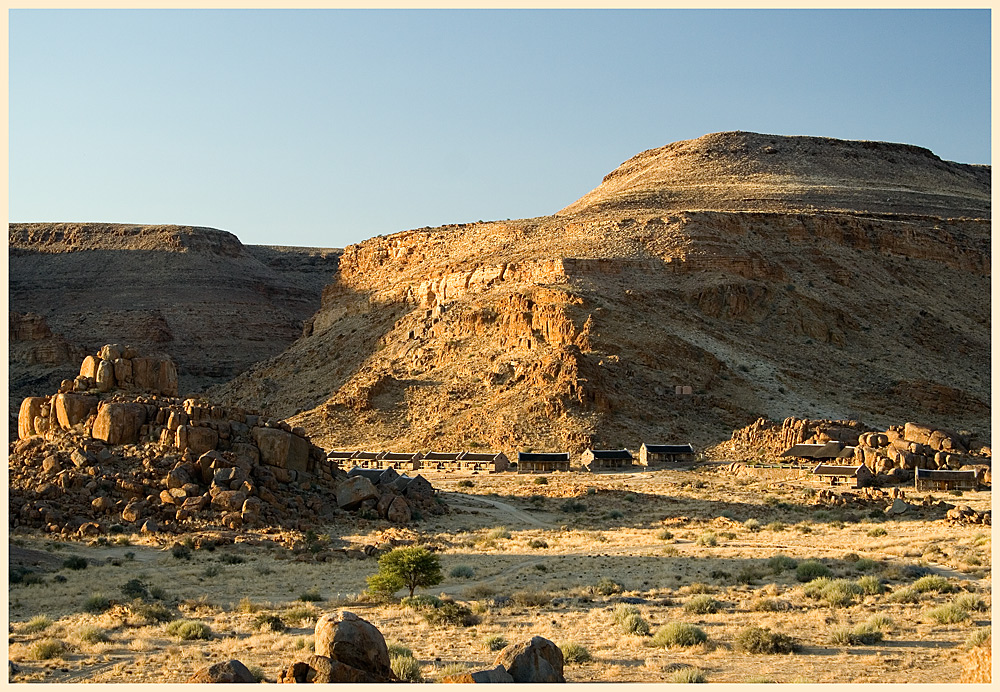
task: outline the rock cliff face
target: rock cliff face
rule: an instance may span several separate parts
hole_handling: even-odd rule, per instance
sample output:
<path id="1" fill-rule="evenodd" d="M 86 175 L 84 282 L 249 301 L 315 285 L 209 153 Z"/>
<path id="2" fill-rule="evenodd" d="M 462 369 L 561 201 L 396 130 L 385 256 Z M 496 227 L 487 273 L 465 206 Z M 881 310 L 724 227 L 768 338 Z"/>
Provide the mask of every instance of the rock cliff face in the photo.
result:
<path id="1" fill-rule="evenodd" d="M 505 450 L 637 446 L 642 442 L 717 442 L 761 416 L 859 419 L 879 427 L 900 419 L 929 419 L 944 427 L 989 430 L 989 168 L 943 162 L 926 150 L 906 145 L 723 133 L 642 153 L 608 176 L 599 188 L 554 216 L 516 221 L 455 225 L 404 232 L 348 247 L 304 338 L 213 393 L 238 406 L 267 407 L 293 419 L 327 447 L 467 448 L 477 444 Z"/>
<path id="2" fill-rule="evenodd" d="M 178 362 L 180 394 L 199 391 L 212 384 L 225 381 L 257 361 L 277 353 L 301 335 L 304 324 L 320 305 L 321 291 L 335 273 L 340 251 L 308 248 L 244 246 L 230 233 L 208 228 L 111 224 L 11 224 L 9 229 L 10 303 L 10 399 L 13 407 L 24 397 L 54 389 L 63 378 L 72 377 L 82 355 L 108 342 L 131 343 L 150 355 L 169 353 Z"/>

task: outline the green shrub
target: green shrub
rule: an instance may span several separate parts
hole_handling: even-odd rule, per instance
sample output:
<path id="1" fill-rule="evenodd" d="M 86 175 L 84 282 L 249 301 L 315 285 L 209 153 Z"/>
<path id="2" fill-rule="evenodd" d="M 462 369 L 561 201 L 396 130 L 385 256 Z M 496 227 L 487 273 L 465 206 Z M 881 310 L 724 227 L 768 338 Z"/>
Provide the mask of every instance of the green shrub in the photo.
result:
<path id="1" fill-rule="evenodd" d="M 315 602 L 322 601 L 323 599 L 322 595 L 316 590 L 310 590 L 299 595 L 298 600 L 304 602 Z"/>
<path id="2" fill-rule="evenodd" d="M 189 641 L 187 640 L 211 639 L 212 633 L 210 626 L 205 622 L 193 620 L 181 619 L 169 623 L 166 628 L 167 634 L 177 637 L 182 640 Z"/>
<path id="3" fill-rule="evenodd" d="M 538 538 L 534 538 L 529 541 L 528 546 L 534 549 L 544 549 L 549 547 L 547 542 L 545 540 Z"/>
<path id="4" fill-rule="evenodd" d="M 791 637 L 785 634 L 772 632 L 767 628 L 751 626 L 738 631 L 733 644 L 737 650 L 752 654 L 783 654 L 792 653 L 800 649 L 798 643 Z"/>
<path id="5" fill-rule="evenodd" d="M 707 678 L 704 671 L 696 667 L 687 667 L 676 671 L 666 680 L 670 683 L 690 684 L 695 683 L 707 683 Z"/>
<path id="6" fill-rule="evenodd" d="M 473 578 L 475 574 L 474 570 L 471 566 L 465 565 L 457 565 L 450 570 L 449 575 L 452 578 Z"/>
<path id="7" fill-rule="evenodd" d="M 758 612 L 778 612 L 786 610 L 788 608 L 787 604 L 776 599 L 768 598 L 759 598 L 750 603 L 750 610 Z"/>
<path id="8" fill-rule="evenodd" d="M 109 637 L 106 631 L 102 628 L 90 625 L 84 625 L 74 631 L 75 636 L 81 641 L 88 644 L 95 644 L 109 641 Z"/>
<path id="9" fill-rule="evenodd" d="M 261 613 L 254 618 L 252 622 L 253 629 L 259 631 L 283 632 L 288 628 L 279 616 L 272 614 L 267 614 Z"/>
<path id="10" fill-rule="evenodd" d="M 717 588 L 700 582 L 694 582 L 687 586 L 685 590 L 690 594 L 708 594 L 717 592 Z"/>
<path id="11" fill-rule="evenodd" d="M 704 614 L 717 613 L 722 604 L 710 595 L 704 594 L 696 596 L 687 602 L 684 606 L 684 611 L 695 614 Z"/>
<path id="12" fill-rule="evenodd" d="M 830 580 L 826 578 L 819 578 L 806 585 L 804 592 L 808 596 L 821 599 L 832 607 L 845 607 L 853 603 L 856 596 L 862 593 L 861 587 L 856 584 L 845 579 Z"/>
<path id="13" fill-rule="evenodd" d="M 976 594 L 970 593 L 964 593 L 955 598 L 953 602 L 957 607 L 970 611 L 977 611 L 981 612 L 989 609 L 984 599 Z"/>
<path id="14" fill-rule="evenodd" d="M 741 584 L 754 584 L 765 575 L 761 571 L 756 565 L 746 565 L 736 574 L 736 581 Z"/>
<path id="15" fill-rule="evenodd" d="M 988 645 L 991 640 L 991 626 L 986 626 L 972 631 L 965 640 L 964 645 L 965 648 L 973 648 Z"/>
<path id="16" fill-rule="evenodd" d="M 144 603 L 140 601 L 133 601 L 128 607 L 130 613 L 138 620 L 146 624 L 160 623 L 170 621 L 173 617 L 173 612 L 161 603 Z"/>
<path id="17" fill-rule="evenodd" d="M 552 601 L 552 596 L 547 592 L 531 590 L 521 590 L 513 593 L 511 598 L 515 604 L 521 607 L 536 608 L 547 605 Z"/>
<path id="18" fill-rule="evenodd" d="M 38 641 L 30 648 L 30 657 L 34 660 L 46 660 L 57 657 L 62 657 L 66 651 L 66 644 L 60 640 L 48 638 Z"/>
<path id="19" fill-rule="evenodd" d="M 707 641 L 707 635 L 701 628 L 687 623 L 677 622 L 671 622 L 659 629 L 652 638 L 652 645 L 661 648 L 667 647 L 674 648 L 695 646 Z"/>
<path id="20" fill-rule="evenodd" d="M 779 574 L 785 571 L 795 569 L 797 568 L 798 564 L 796 560 L 786 555 L 778 553 L 768 559 L 766 564 L 773 574 Z"/>
<path id="21" fill-rule="evenodd" d="M 245 558 L 241 556 L 230 553 L 226 553 L 219 556 L 219 561 L 225 564 L 235 565 L 236 564 L 241 564 L 245 562 Z"/>
<path id="22" fill-rule="evenodd" d="M 510 531 L 504 526 L 498 526 L 491 529 L 485 534 L 485 538 L 489 540 L 510 539 L 511 535 Z"/>
<path id="23" fill-rule="evenodd" d="M 458 481 L 457 486 L 461 488 L 469 488 L 474 487 L 473 481 L 465 479 Z"/>
<path id="24" fill-rule="evenodd" d="M 765 527 L 768 531 L 779 532 L 786 530 L 786 525 L 782 522 L 778 521 L 769 522 Z"/>
<path id="25" fill-rule="evenodd" d="M 424 618 L 430 625 L 453 625 L 467 627 L 478 624 L 479 619 L 467 606 L 446 600 L 441 602 L 440 607 L 427 609 L 421 612 Z"/>
<path id="26" fill-rule="evenodd" d="M 607 596 L 617 593 L 621 593 L 623 590 L 623 586 L 619 583 L 608 577 L 602 577 L 597 583 L 594 588 L 596 593 Z"/>
<path id="27" fill-rule="evenodd" d="M 755 533 L 761 529 L 761 525 L 760 521 L 755 518 L 748 518 L 743 524 L 744 528 Z"/>
<path id="28" fill-rule="evenodd" d="M 638 613 L 632 613 L 627 615 L 620 621 L 620 625 L 624 633 L 633 635 L 646 636 L 650 635 L 650 627 L 648 622 Z"/>
<path id="29" fill-rule="evenodd" d="M 441 599 L 432 595 L 424 594 L 419 594 L 409 597 L 405 597 L 400 600 L 400 604 L 415 610 L 423 610 L 431 608 L 436 608 L 440 607 L 442 603 Z"/>
<path id="30" fill-rule="evenodd" d="M 420 665 L 412 656 L 390 656 L 390 666 L 392 671 L 399 680 L 416 683 L 423 682 Z"/>
<path id="31" fill-rule="evenodd" d="M 615 520 L 620 519 L 624 516 L 622 512 L 618 510 L 613 510 L 607 514 L 607 518 Z"/>
<path id="32" fill-rule="evenodd" d="M 830 641 L 834 644 L 847 646 L 848 645 L 869 645 L 879 643 L 883 638 L 883 632 L 864 623 L 853 628 L 847 627 L 840 627 L 831 631 L 830 636 Z"/>
<path id="33" fill-rule="evenodd" d="M 867 536 L 873 538 L 886 536 L 888 532 L 882 527 L 875 527 L 867 531 Z"/>
<path id="34" fill-rule="evenodd" d="M 548 484 L 548 480 L 546 476 L 538 476 L 533 479 L 533 483 L 537 485 L 544 485 Z"/>
<path id="35" fill-rule="evenodd" d="M 86 599 L 83 605 L 83 611 L 94 614 L 99 614 L 108 610 L 111 606 L 111 600 L 102 594 L 93 594 Z"/>
<path id="36" fill-rule="evenodd" d="M 565 644 L 560 645 L 560 650 L 562 651 L 564 662 L 568 664 L 583 663 L 592 660 L 592 656 L 584 646 L 574 642 L 570 642 Z"/>
<path id="37" fill-rule="evenodd" d="M 179 543 L 175 543 L 171 548 L 170 553 L 171 551 L 172 556 L 178 559 L 191 559 L 191 548 L 186 545 Z"/>
<path id="38" fill-rule="evenodd" d="M 145 584 L 141 581 L 139 579 L 133 578 L 120 587 L 120 591 L 128 600 L 139 599 L 144 599 L 149 597 L 149 592 Z"/>
<path id="39" fill-rule="evenodd" d="M 53 624 L 53 621 L 45 615 L 40 615 L 33 618 L 20 627 L 19 632 L 26 634 L 35 634 L 43 631 Z"/>
<path id="40" fill-rule="evenodd" d="M 911 585 L 894 590 L 888 597 L 888 601 L 894 603 L 917 603 L 920 599 L 920 592 Z"/>
<path id="41" fill-rule="evenodd" d="M 718 542 L 715 532 L 711 531 L 706 531 L 698 536 L 695 542 L 695 544 L 712 547 L 717 546 Z"/>
<path id="42" fill-rule="evenodd" d="M 88 566 L 88 562 L 85 558 L 75 555 L 67 558 L 63 563 L 63 567 L 73 570 L 80 570 L 84 569 Z"/>
<path id="43" fill-rule="evenodd" d="M 618 603 L 613 607 L 612 614 L 613 618 L 616 624 L 621 625 L 625 618 L 631 615 L 640 615 L 640 611 L 635 605 L 622 603 Z"/>
<path id="44" fill-rule="evenodd" d="M 816 560 L 811 559 L 799 563 L 796 568 L 796 579 L 801 582 L 808 582 L 821 577 L 828 577 L 832 574 L 830 569 L 822 563 Z"/>
<path id="45" fill-rule="evenodd" d="M 866 620 L 865 625 L 870 628 L 885 632 L 892 630 L 895 626 L 895 622 L 888 616 L 883 614 L 874 614 Z"/>
<path id="46" fill-rule="evenodd" d="M 670 540 L 674 538 L 674 534 L 666 528 L 663 528 L 656 532 L 656 537 L 660 540 Z"/>
<path id="47" fill-rule="evenodd" d="M 868 558 L 859 558 L 853 565 L 855 570 L 861 572 L 866 572 L 876 570 L 881 566 L 878 561 Z"/>
<path id="48" fill-rule="evenodd" d="M 920 593 L 932 592 L 949 593 L 955 590 L 955 587 L 944 577 L 937 575 L 925 575 L 914 582 L 912 586 Z"/>
<path id="49" fill-rule="evenodd" d="M 970 615 L 968 611 L 954 603 L 950 603 L 926 611 L 925 615 L 931 620 L 939 624 L 954 624 L 969 619 Z"/>
<path id="50" fill-rule="evenodd" d="M 559 505 L 559 511 L 567 513 L 579 513 L 586 510 L 586 505 L 583 503 L 573 499 L 569 499 Z"/>
<path id="51" fill-rule="evenodd" d="M 871 595 L 875 595 L 884 593 L 886 589 L 885 586 L 879 578 L 873 575 L 867 575 L 860 578 L 855 582 L 864 594 Z"/>
<path id="52" fill-rule="evenodd" d="M 486 651 L 492 652 L 501 650 L 507 646 L 508 642 L 504 636 L 500 635 L 491 635 L 484 640 L 484 647 Z"/>

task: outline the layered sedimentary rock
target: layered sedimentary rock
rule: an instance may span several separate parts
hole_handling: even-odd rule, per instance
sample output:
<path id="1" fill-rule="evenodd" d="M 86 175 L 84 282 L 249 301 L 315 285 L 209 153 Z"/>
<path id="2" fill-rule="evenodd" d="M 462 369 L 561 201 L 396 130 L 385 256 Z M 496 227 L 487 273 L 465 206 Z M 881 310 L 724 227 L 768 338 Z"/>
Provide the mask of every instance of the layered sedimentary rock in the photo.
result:
<path id="1" fill-rule="evenodd" d="M 178 369 L 178 386 L 182 393 L 197 393 L 212 384 L 225 381 L 257 361 L 277 353 L 301 335 L 305 323 L 319 306 L 321 291 L 335 273 L 339 249 L 245 246 L 231 233 L 202 227 L 64 223 L 16 223 L 9 226 L 10 387 L 13 400 L 47 391 L 66 376 L 64 367 L 78 364 L 82 355 L 110 342 L 131 343 L 149 355 L 170 354 Z"/>
<path id="2" fill-rule="evenodd" d="M 271 405 L 334 447 L 390 446 L 423 449 L 479 443 L 504 450 L 639 446 L 643 442 L 716 442 L 762 415 L 861 420 L 883 428 L 896 420 L 932 419 L 949 428 L 988 431 L 989 307 L 989 168 L 942 161 L 926 150 L 906 145 L 722 133 L 644 153 L 624 165 L 593 192 L 554 216 L 515 221 L 453 225 L 393 234 L 348 247 L 303 340 L 213 393 L 234 405 Z"/>

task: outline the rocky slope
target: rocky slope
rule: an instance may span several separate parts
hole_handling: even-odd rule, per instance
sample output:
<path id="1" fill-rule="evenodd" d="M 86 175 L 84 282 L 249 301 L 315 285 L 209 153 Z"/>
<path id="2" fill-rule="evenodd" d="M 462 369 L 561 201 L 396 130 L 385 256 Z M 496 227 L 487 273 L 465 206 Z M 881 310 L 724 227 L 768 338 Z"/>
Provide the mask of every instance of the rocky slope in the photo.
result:
<path id="1" fill-rule="evenodd" d="M 409 231 L 347 247 L 307 337 L 215 392 L 229 402 L 290 415 L 326 446 L 417 448 L 581 449 L 588 445 L 637 447 L 642 441 L 716 443 L 762 414 L 777 421 L 792 415 L 859 420 L 881 428 L 903 419 L 989 434 L 989 168 L 950 163 L 909 145 L 722 133 L 645 152 L 622 165 L 595 190 L 554 216 L 517 221 L 458 225 Z"/>
<path id="2" fill-rule="evenodd" d="M 255 362 L 280 352 L 302 334 L 303 326 L 320 305 L 321 292 L 336 270 L 340 249 L 245 246 L 232 234 L 209 228 L 107 224 L 34 223 L 9 225 L 10 371 L 11 417 L 22 397 L 51 390 L 65 377 L 73 377 L 82 355 L 108 342 L 130 343 L 147 353 L 170 355 L 178 363 L 181 393 L 199 391 L 212 384 L 226 381 Z"/>

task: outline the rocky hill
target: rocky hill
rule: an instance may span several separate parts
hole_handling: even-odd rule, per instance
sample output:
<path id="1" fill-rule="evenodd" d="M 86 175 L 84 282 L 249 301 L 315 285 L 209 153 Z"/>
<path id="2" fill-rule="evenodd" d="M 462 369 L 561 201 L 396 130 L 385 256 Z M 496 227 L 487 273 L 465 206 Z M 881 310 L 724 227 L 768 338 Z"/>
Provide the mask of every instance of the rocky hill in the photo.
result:
<path id="1" fill-rule="evenodd" d="M 942 161 L 927 150 L 908 145 L 724 132 L 642 153 L 612 172 L 597 189 L 555 215 L 525 220 L 454 225 L 408 231 L 347 247 L 307 337 L 213 392 L 231 405 L 266 407 L 306 428 L 325 447 L 423 448 L 582 449 L 588 445 L 638 447 L 642 441 L 716 443 L 760 416 L 860 419 L 881 429 L 903 419 L 989 434 L 990 169 Z"/>
<path id="2" fill-rule="evenodd" d="M 9 225 L 9 337 L 11 419 L 21 398 L 54 389 L 63 378 L 73 377 L 82 356 L 109 342 L 131 343 L 146 353 L 169 355 L 177 362 L 182 395 L 228 380 L 253 363 L 278 353 L 302 334 L 304 324 L 319 307 L 321 291 L 335 273 L 340 249 L 245 246 L 232 234 L 211 228 L 109 224 L 34 223 Z"/>

